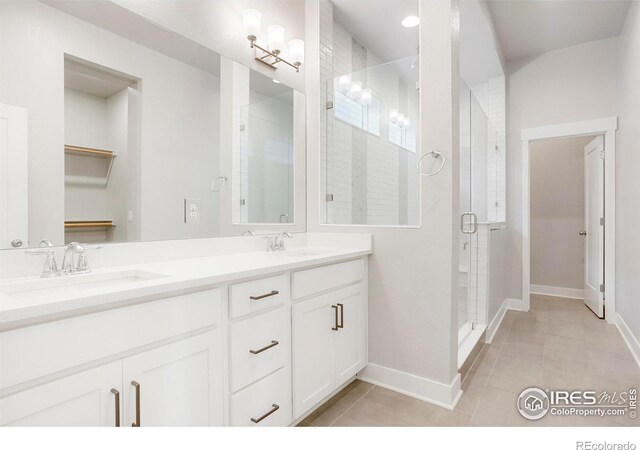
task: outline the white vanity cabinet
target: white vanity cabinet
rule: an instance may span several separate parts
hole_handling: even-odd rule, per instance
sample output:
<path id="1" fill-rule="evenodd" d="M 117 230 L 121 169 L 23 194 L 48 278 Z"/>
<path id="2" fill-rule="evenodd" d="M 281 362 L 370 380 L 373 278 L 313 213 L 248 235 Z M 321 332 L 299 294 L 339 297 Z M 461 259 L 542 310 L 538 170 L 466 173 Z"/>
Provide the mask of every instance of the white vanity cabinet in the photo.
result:
<path id="1" fill-rule="evenodd" d="M 294 292 L 309 296 L 293 304 L 293 358 L 294 364 L 293 381 L 294 417 L 299 418 L 347 381 L 356 375 L 366 364 L 366 318 L 365 265 L 363 259 L 301 272 L 294 274 Z M 335 289 L 338 284 L 347 284 L 348 286 Z M 321 294 L 328 287 L 335 290 Z"/>
<path id="2" fill-rule="evenodd" d="M 296 270 L 290 267 L 279 273 L 267 273 L 259 277 L 230 279 L 211 285 L 197 286 L 171 294 L 170 288 L 158 298 L 141 298 L 111 307 L 62 318 L 41 321 L 0 331 L 0 425 L 15 426 L 288 426 L 297 421 L 356 375 L 366 365 L 366 256 Z"/>

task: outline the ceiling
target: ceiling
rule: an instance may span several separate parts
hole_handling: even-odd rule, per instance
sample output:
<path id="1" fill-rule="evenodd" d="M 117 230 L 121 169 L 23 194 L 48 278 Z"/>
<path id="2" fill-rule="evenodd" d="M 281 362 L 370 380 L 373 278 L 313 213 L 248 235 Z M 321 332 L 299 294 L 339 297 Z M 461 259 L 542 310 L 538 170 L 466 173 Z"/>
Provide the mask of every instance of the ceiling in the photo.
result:
<path id="1" fill-rule="evenodd" d="M 593 41 L 618 36 L 622 29 L 631 1 L 625 0 L 486 0 L 501 48 L 506 61 L 535 56 L 546 52 Z"/>
<path id="2" fill-rule="evenodd" d="M 348 30 L 358 41 L 373 52 L 385 62 L 393 61 L 416 54 L 418 45 L 419 33 L 419 27 L 406 28 L 401 25 L 402 20 L 409 15 L 418 16 L 418 0 L 330 0 L 334 6 L 333 12 L 335 20 Z"/>

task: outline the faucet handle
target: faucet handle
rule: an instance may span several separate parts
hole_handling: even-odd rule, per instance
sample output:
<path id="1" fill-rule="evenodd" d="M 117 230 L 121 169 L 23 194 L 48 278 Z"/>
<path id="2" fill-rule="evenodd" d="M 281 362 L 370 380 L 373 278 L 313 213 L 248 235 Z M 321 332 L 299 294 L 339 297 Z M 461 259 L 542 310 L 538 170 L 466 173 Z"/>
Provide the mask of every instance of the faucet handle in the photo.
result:
<path id="1" fill-rule="evenodd" d="M 276 234 L 268 234 L 263 236 L 267 241 L 267 252 L 272 252 L 277 250 L 278 235 Z"/>
<path id="2" fill-rule="evenodd" d="M 59 275 L 57 264 L 55 257 L 55 250 L 51 247 L 44 247 L 40 248 L 34 248 L 25 250 L 26 255 L 47 255 L 43 270 L 41 277 L 46 278 L 53 277 Z"/>
<path id="3" fill-rule="evenodd" d="M 78 253 L 78 259 L 76 267 L 76 271 L 90 272 L 91 270 L 89 264 L 88 256 L 87 251 L 90 250 L 97 250 L 102 248 L 102 246 L 98 245 L 83 244 L 79 244 Z"/>

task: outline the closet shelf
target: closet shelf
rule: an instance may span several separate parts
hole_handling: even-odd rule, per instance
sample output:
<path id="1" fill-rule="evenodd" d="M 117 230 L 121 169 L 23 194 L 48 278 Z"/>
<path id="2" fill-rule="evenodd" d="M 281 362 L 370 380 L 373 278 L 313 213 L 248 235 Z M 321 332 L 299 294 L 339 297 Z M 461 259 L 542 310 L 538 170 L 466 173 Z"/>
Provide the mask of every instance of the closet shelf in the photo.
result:
<path id="1" fill-rule="evenodd" d="M 65 176 L 65 182 L 69 184 L 90 185 L 102 186 L 106 187 L 108 183 L 112 169 L 114 160 L 117 156 L 111 151 L 93 148 L 77 146 L 65 144 L 64 149 L 66 154 L 83 157 L 91 157 L 105 160 L 107 162 L 108 166 L 105 177 L 98 177 L 78 175 L 69 175 Z"/>
<path id="2" fill-rule="evenodd" d="M 91 156 L 95 157 L 108 158 L 112 159 L 117 156 L 111 151 L 99 149 L 69 145 L 65 145 L 64 148 L 66 153 L 71 153 L 76 154 L 80 156 Z"/>
<path id="3" fill-rule="evenodd" d="M 67 229 L 90 228 L 111 228 L 115 227 L 114 221 L 98 220 L 92 221 L 65 221 L 64 228 Z"/>

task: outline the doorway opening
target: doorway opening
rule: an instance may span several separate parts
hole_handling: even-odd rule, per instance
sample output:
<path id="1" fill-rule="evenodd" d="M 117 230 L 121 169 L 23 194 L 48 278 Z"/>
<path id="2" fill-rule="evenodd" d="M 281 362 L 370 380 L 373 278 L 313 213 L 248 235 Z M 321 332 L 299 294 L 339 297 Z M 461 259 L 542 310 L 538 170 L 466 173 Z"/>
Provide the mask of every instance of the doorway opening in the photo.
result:
<path id="1" fill-rule="evenodd" d="M 615 133 L 618 118 L 609 118 L 522 130 L 523 158 L 523 194 L 522 309 L 529 310 L 531 293 L 584 299 L 586 305 L 599 317 L 615 323 Z"/>

